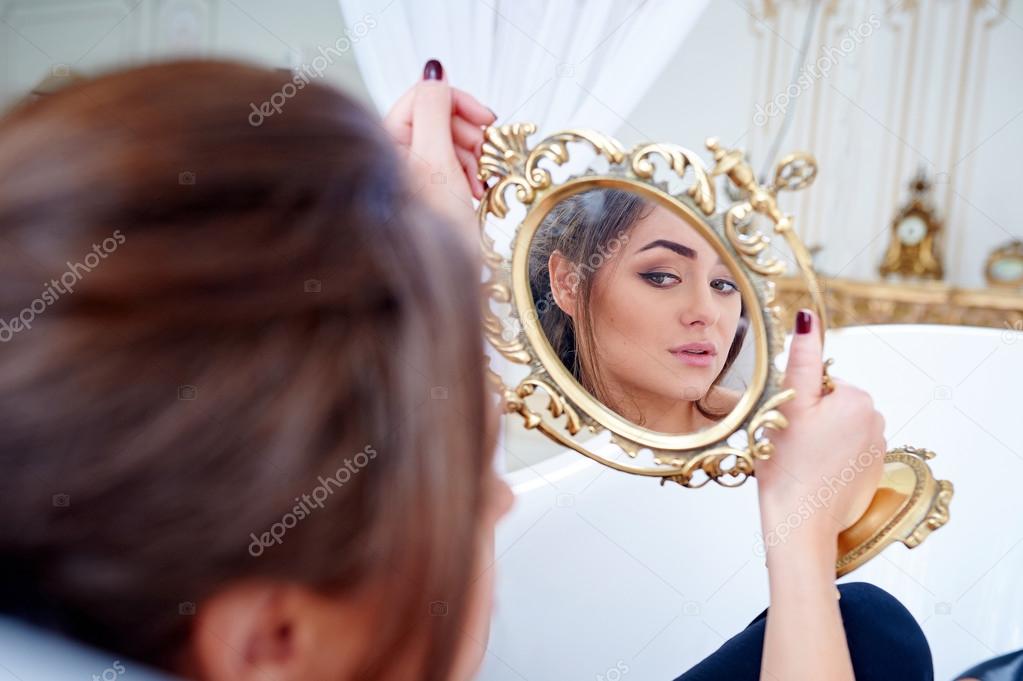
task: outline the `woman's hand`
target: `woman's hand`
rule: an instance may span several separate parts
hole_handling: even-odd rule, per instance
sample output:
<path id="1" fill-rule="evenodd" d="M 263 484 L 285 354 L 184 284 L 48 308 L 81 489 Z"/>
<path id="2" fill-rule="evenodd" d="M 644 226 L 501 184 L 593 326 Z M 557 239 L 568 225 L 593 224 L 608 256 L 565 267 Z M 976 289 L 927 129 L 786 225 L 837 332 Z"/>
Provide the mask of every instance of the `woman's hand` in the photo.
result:
<path id="1" fill-rule="evenodd" d="M 784 385 L 796 389 L 796 397 L 779 408 L 789 421 L 787 428 L 770 433 L 776 450 L 770 459 L 756 464 L 762 526 L 767 557 L 770 594 L 760 678 L 853 681 L 853 670 L 835 587 L 838 533 L 861 516 L 876 490 L 882 472 L 885 447 L 883 418 L 874 408 L 869 394 L 838 380 L 833 394 L 821 396 L 822 352 L 818 321 L 809 310 L 801 310 L 797 316 L 797 332 L 791 343 Z"/>
<path id="2" fill-rule="evenodd" d="M 497 116 L 470 95 L 449 85 L 439 62 L 430 60 L 424 69 L 423 79 L 407 91 L 397 102 L 384 119 L 384 126 L 407 156 L 412 190 L 439 213 L 455 222 L 460 231 L 472 239 L 473 248 L 477 249 L 478 240 L 473 199 L 481 197 L 485 188 L 477 177 L 479 153 L 483 140 L 483 127 L 492 124 Z"/>
<path id="3" fill-rule="evenodd" d="M 866 510 L 880 480 L 886 448 L 883 416 L 875 410 L 869 394 L 843 381 L 835 380 L 835 391 L 826 396 L 821 396 L 822 352 L 818 321 L 810 310 L 802 310 L 790 348 L 784 386 L 796 389 L 796 396 L 779 408 L 789 421 L 788 427 L 769 433 L 776 450 L 769 460 L 756 463 L 765 544 L 769 546 L 794 538 L 826 544 L 836 551 L 837 533 L 855 522 Z"/>

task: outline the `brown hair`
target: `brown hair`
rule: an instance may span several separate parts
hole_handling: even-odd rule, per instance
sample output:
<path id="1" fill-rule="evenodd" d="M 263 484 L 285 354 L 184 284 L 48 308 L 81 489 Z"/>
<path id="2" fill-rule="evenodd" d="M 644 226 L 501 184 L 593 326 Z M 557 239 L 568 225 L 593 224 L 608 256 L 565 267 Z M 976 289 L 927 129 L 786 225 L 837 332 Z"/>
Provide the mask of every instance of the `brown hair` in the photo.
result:
<path id="1" fill-rule="evenodd" d="M 398 154 L 375 118 L 334 89 L 309 83 L 256 126 L 249 119 L 252 109 L 291 82 L 277 72 L 233 63 L 195 61 L 157 65 L 114 73 L 15 109 L 0 121 L 0 461 L 4 522 L 0 524 L 0 608 L 162 668 L 175 669 L 188 639 L 192 608 L 235 579 L 262 578 L 299 582 L 333 594 L 385 579 L 388 587 L 373 636 L 376 646 L 357 678 L 383 678 L 413 645 L 428 659 L 421 679 L 446 679 L 461 633 L 493 444 L 484 385 L 476 266 L 453 230 L 410 199 Z M 325 483 L 331 494 L 318 508 L 305 499 Z"/>
<path id="2" fill-rule="evenodd" d="M 542 329 L 557 355 L 583 387 L 608 406 L 618 409 L 609 395 L 594 357 L 595 340 L 589 308 L 596 271 L 620 250 L 635 223 L 651 214 L 654 204 L 635 193 L 616 189 L 600 188 L 577 193 L 559 201 L 544 218 L 535 235 L 530 250 L 529 275 L 535 310 Z M 578 275 L 578 314 L 576 320 L 565 313 L 554 301 L 548 266 L 549 258 L 557 250 L 575 265 Z M 727 374 L 742 347 L 749 324 L 744 300 L 738 325 L 723 366 L 711 387 L 718 385 Z M 698 399 L 694 405 L 707 418 L 719 418 L 726 415 L 712 410 Z"/>

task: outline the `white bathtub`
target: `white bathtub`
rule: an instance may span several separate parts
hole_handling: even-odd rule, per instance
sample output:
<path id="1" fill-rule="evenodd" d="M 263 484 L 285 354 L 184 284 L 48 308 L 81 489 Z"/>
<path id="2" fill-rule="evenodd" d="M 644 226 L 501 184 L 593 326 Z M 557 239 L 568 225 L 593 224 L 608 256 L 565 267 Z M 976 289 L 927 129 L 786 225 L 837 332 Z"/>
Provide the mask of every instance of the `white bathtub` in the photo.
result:
<path id="1" fill-rule="evenodd" d="M 758 547 L 759 532 L 754 481 L 734 490 L 711 486 L 694 491 L 608 470 L 570 451 L 544 463 L 507 475 L 517 494 L 517 505 L 497 531 L 497 605 L 481 678 L 485 681 L 669 680 L 709 654 L 767 606 L 766 574 Z M 825 354 L 836 359 L 832 373 L 868 389 L 886 418 L 889 446 L 911 444 L 936 450 L 933 471 L 956 485 L 949 523 L 912 552 L 899 543 L 842 581 L 869 581 L 898 596 L 920 622 L 933 650 L 937 679 L 948 679 L 976 662 L 1023 646 L 1023 352 L 1023 335 L 1020 331 L 920 325 L 861 327 L 829 332 Z"/>

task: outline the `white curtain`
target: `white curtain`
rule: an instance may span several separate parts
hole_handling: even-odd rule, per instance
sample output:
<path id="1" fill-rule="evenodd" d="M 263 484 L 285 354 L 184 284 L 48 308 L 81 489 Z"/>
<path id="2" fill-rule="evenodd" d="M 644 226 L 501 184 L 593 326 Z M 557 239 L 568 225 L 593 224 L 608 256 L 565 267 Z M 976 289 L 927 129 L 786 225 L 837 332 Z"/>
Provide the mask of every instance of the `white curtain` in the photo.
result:
<path id="1" fill-rule="evenodd" d="M 359 24 L 362 35 L 353 36 L 353 46 L 358 65 L 377 109 L 382 114 L 421 76 L 424 63 L 432 57 L 441 60 L 450 83 L 474 95 L 498 114 L 500 123 L 526 121 L 536 123 L 541 134 L 569 127 L 587 127 L 614 134 L 651 86 L 697 20 L 708 0 L 339 0 L 348 27 Z"/>

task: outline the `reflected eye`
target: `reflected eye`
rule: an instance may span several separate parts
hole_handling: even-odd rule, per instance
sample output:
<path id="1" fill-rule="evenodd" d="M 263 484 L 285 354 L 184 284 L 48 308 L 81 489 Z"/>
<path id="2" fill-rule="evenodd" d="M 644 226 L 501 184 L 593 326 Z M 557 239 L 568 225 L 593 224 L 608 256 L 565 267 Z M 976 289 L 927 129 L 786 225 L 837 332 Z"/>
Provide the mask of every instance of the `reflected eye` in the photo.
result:
<path id="1" fill-rule="evenodd" d="M 657 288 L 665 288 L 681 282 L 681 278 L 676 275 L 666 272 L 659 272 L 656 271 L 652 272 L 639 273 L 641 277 Z"/>
<path id="2" fill-rule="evenodd" d="M 731 295 L 738 292 L 737 285 L 733 282 L 726 279 L 722 279 L 718 278 L 711 281 L 711 287 L 725 295 Z"/>

